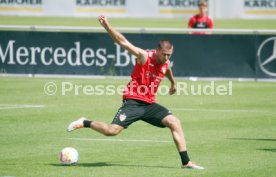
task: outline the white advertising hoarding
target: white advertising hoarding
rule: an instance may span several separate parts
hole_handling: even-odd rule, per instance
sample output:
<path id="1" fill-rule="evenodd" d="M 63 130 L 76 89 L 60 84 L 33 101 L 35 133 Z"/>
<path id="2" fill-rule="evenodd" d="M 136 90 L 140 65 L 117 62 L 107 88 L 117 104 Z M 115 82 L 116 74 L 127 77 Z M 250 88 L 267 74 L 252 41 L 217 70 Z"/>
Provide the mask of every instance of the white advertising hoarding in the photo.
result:
<path id="1" fill-rule="evenodd" d="M 252 18 L 276 18 L 276 0 L 244 0 L 244 8 L 243 12 L 244 12 L 243 16 L 245 17 Z"/>
<path id="2" fill-rule="evenodd" d="M 223 19 L 228 18 L 234 18 L 265 19 L 276 19 L 276 0 L 209 0 L 209 14 L 215 18 L 219 18 Z"/>
<path id="3" fill-rule="evenodd" d="M 39 15 L 43 14 L 44 5 L 43 0 L 0 0 L 0 14 L 7 15 L 31 15 L 31 16 L 35 15 Z"/>
<path id="4" fill-rule="evenodd" d="M 79 16 L 97 16 L 101 14 L 108 14 L 112 16 L 121 17 L 127 17 L 127 16 L 129 12 L 128 6 L 129 2 L 128 0 L 75 0 L 72 5 L 74 6 L 74 15 Z"/>
<path id="5" fill-rule="evenodd" d="M 56 16 L 79 17 L 95 17 L 104 14 L 110 17 L 158 18 L 166 18 L 189 17 L 196 13 L 197 13 L 198 7 L 197 7 L 199 0 L 0 0 L 0 15 L 45 16 Z M 272 18 L 276 19 L 276 0 L 208 0 L 209 6 L 209 13 L 211 17 L 216 18 Z"/>
<path id="6" fill-rule="evenodd" d="M 97 16 L 101 14 L 108 14 L 112 16 L 121 17 L 138 17 L 142 18 L 147 17 L 155 18 L 172 17 L 181 17 L 190 16 L 197 12 L 198 4 L 199 0 L 76 0 L 75 7 L 75 16 Z"/>
<path id="7" fill-rule="evenodd" d="M 199 0 L 0 0 L 0 15 L 21 15 L 44 16 L 60 16 L 91 17 L 97 16 L 101 14 L 106 14 L 112 17 L 153 17 L 151 18 L 176 17 L 190 16 L 197 12 L 197 5 Z"/>

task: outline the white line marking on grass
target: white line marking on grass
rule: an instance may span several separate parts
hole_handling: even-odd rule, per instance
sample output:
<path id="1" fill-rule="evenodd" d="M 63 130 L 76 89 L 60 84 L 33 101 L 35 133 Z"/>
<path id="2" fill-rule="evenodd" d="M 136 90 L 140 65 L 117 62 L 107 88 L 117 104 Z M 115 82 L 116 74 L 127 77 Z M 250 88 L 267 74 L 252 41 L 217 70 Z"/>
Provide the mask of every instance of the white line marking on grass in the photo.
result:
<path id="1" fill-rule="evenodd" d="M 30 108 L 43 108 L 46 106 L 44 105 L 25 105 L 11 104 L 0 104 L 0 110 L 9 109 L 15 109 Z"/>
<path id="2" fill-rule="evenodd" d="M 194 112 L 198 111 L 203 112 L 231 112 L 229 113 L 235 112 L 240 113 L 244 112 L 245 113 L 249 112 L 253 113 L 264 112 L 270 112 L 267 110 L 251 110 L 247 109 L 249 110 L 245 109 L 207 109 L 191 108 L 171 108 L 168 110 L 175 111 L 189 111 Z"/>
<path id="3" fill-rule="evenodd" d="M 121 139 L 104 139 L 88 138 L 66 138 L 70 140 L 85 141 L 101 141 L 116 142 L 140 142 L 155 143 L 173 143 L 173 141 L 157 140 L 137 140 Z"/>

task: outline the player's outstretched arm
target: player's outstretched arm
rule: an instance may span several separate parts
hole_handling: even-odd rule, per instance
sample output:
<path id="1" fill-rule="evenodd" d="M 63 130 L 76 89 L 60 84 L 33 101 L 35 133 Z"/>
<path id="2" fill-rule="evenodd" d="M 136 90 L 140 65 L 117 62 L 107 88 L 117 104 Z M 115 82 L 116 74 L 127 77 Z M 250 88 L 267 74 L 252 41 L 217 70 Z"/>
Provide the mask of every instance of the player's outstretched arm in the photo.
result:
<path id="1" fill-rule="evenodd" d="M 171 95 L 175 93 L 176 91 L 176 81 L 175 81 L 170 65 L 166 73 L 167 78 L 169 79 L 171 83 L 170 94 Z"/>
<path id="2" fill-rule="evenodd" d="M 114 41 L 127 50 L 132 54 L 136 56 L 137 58 L 137 62 L 140 64 L 144 64 L 147 60 L 147 55 L 148 55 L 146 51 L 140 48 L 135 46 L 128 41 L 123 35 L 112 27 L 109 23 L 106 17 L 104 16 L 99 16 L 99 21 L 101 24 L 109 34 L 112 38 Z"/>

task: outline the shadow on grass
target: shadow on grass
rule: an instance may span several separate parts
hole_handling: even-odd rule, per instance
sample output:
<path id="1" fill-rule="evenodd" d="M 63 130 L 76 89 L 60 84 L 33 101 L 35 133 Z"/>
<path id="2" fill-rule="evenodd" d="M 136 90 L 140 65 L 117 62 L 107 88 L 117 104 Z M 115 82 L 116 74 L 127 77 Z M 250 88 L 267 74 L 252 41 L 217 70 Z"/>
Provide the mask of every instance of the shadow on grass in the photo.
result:
<path id="1" fill-rule="evenodd" d="M 275 141 L 276 143 L 276 139 L 261 138 L 227 138 L 233 140 L 249 141 L 273 141 L 271 142 Z M 271 152 L 276 152 L 276 149 L 274 148 L 262 148 L 260 149 L 255 149 L 257 150 Z"/>
<path id="2" fill-rule="evenodd" d="M 276 152 L 276 149 L 262 148 L 264 149 L 256 149 L 258 150 L 272 152 Z"/>
<path id="3" fill-rule="evenodd" d="M 98 162 L 94 163 L 79 163 L 71 165 L 65 165 L 58 163 L 60 164 L 49 164 L 49 165 L 57 167 L 65 167 L 69 166 L 68 167 L 72 166 L 77 167 L 106 167 L 110 166 L 117 167 L 131 167 L 140 168 L 138 167 L 145 168 L 156 168 L 175 169 L 178 167 L 161 166 L 142 165 L 138 165 L 132 164 L 134 165 L 128 164 L 111 163 L 103 162 Z"/>
<path id="4" fill-rule="evenodd" d="M 227 139 L 236 140 L 240 140 L 253 141 L 276 141 L 276 139 L 272 139 L 258 138 L 229 138 Z"/>
<path id="5" fill-rule="evenodd" d="M 59 163 L 55 164 L 49 164 L 49 165 L 57 167 L 65 167 L 69 166 L 68 167 L 72 166 L 85 167 L 100 167 L 113 166 L 105 162 L 98 162 L 96 163 L 78 163 L 70 165 L 63 164 Z"/>

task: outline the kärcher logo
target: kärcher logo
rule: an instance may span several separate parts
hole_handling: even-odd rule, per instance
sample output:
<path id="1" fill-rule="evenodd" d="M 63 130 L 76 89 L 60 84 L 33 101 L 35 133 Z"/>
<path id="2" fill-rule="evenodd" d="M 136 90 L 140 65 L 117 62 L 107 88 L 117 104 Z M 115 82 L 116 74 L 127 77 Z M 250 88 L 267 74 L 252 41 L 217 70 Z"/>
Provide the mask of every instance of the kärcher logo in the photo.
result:
<path id="1" fill-rule="evenodd" d="M 245 7 L 248 8 L 269 8 L 267 9 L 272 8 L 276 8 L 276 0 L 245 0 L 244 3 Z"/>
<path id="2" fill-rule="evenodd" d="M 196 7 L 198 6 L 199 0 L 159 0 L 159 7 Z"/>
<path id="3" fill-rule="evenodd" d="M 0 0 L 0 5 L 42 5 L 42 0 Z"/>
<path id="4" fill-rule="evenodd" d="M 76 0 L 76 5 L 81 6 L 112 6 L 116 7 L 121 6 L 126 6 L 126 0 Z"/>

